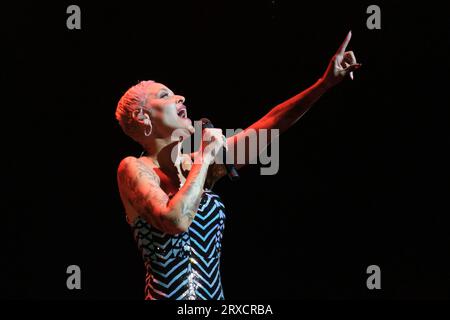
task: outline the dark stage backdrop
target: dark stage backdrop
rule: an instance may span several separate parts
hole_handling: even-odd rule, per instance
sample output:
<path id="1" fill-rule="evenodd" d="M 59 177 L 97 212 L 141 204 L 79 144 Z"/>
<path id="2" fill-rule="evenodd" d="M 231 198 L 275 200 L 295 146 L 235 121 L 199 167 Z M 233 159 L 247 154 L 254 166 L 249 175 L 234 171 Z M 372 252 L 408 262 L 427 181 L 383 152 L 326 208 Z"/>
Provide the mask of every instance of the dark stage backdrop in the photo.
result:
<path id="1" fill-rule="evenodd" d="M 225 203 L 228 217 L 225 231 L 222 269 L 225 298 L 261 298 L 450 298 L 449 171 L 449 64 L 450 18 L 441 2 L 377 2 L 381 9 L 382 30 L 369 30 L 366 25 L 368 1 L 353 3 L 281 0 L 252 2 L 224 1 L 67 2 L 54 3 L 22 2 L 2 9 L 2 88 L 3 191 L 2 256 L 1 295 L 8 298 L 115 299 L 143 299 L 144 268 L 126 222 L 117 190 L 116 169 L 121 159 L 129 155 L 139 156 L 141 149 L 122 133 L 113 115 L 118 100 L 127 88 L 141 80 L 155 79 L 185 96 L 191 119 L 209 117 L 218 128 L 245 128 L 277 104 L 313 84 L 324 72 L 326 65 L 350 29 L 354 32 L 348 49 L 354 50 L 363 67 L 355 74 L 355 81 L 346 81 L 326 94 L 296 125 L 282 135 L 280 143 L 280 170 L 275 176 L 260 176 L 258 164 L 241 169 L 241 181 L 232 183 L 225 178 L 215 186 Z M 79 265 L 82 271 L 82 289 L 70 291 L 66 288 L 66 266 Z M 66 29 L 66 7 L 72 3 L 81 6 L 81 30 Z M 366 289 L 366 267 L 373 264 L 380 266 L 382 290 Z"/>

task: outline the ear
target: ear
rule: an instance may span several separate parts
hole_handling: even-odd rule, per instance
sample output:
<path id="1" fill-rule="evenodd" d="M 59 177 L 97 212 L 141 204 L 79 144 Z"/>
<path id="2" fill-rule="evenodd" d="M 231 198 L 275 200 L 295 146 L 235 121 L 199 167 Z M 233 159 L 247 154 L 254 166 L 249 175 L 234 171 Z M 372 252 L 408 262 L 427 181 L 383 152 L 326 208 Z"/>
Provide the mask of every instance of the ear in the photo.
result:
<path id="1" fill-rule="evenodd" d="M 147 111 L 148 110 L 144 111 L 141 107 L 140 109 L 135 110 L 132 112 L 132 116 L 135 121 L 142 124 L 146 124 L 150 119 L 150 117 Z"/>

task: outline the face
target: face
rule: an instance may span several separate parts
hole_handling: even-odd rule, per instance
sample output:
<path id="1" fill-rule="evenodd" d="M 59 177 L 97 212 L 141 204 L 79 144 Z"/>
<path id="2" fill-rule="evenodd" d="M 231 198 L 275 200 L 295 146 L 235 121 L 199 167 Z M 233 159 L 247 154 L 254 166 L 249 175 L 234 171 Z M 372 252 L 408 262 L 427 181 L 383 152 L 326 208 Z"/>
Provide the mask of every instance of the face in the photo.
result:
<path id="1" fill-rule="evenodd" d="M 184 104 L 185 98 L 179 95 L 175 95 L 169 88 L 162 84 L 158 83 L 151 83 L 148 88 L 147 104 L 147 108 L 151 110 L 151 116 L 150 116 L 155 133 L 163 137 L 168 137 L 177 129 L 181 129 L 188 136 L 192 134 L 194 130 L 191 120 L 187 116 L 187 109 Z"/>

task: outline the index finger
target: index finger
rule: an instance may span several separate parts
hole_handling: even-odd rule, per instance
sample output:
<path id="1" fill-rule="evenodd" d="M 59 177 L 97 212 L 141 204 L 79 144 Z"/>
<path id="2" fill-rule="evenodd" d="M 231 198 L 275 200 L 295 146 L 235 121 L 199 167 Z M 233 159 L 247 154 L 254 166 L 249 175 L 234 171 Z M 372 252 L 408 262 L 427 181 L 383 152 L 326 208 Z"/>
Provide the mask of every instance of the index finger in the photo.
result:
<path id="1" fill-rule="evenodd" d="M 346 37 L 344 41 L 341 45 L 337 52 L 338 55 L 343 55 L 350 40 L 352 35 L 352 33 L 350 30 Z"/>

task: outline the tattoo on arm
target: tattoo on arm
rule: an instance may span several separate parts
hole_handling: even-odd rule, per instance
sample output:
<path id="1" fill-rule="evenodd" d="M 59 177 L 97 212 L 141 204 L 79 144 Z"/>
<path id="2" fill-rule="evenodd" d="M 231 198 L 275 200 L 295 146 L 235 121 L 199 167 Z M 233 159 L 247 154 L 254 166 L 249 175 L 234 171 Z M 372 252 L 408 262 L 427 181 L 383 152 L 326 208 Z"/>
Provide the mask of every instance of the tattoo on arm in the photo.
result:
<path id="1" fill-rule="evenodd" d="M 119 180 L 126 188 L 126 197 L 128 202 L 135 208 L 139 215 L 147 217 L 154 226 L 161 229 L 161 220 L 159 215 L 155 214 L 162 207 L 168 206 L 167 205 L 169 198 L 164 192 L 155 192 L 154 187 L 159 187 L 159 178 L 153 170 L 148 168 L 138 160 L 134 159 L 133 161 L 134 171 L 129 170 L 131 165 L 129 162 L 125 162 L 119 173 Z M 142 193 L 138 186 L 143 182 L 153 186 L 146 193 Z"/>
<path id="2" fill-rule="evenodd" d="M 190 225 L 194 219 L 196 214 L 196 209 L 198 208 L 199 202 L 197 193 L 198 193 L 197 189 L 201 188 L 201 181 L 193 181 L 188 184 L 187 191 L 183 194 L 184 198 L 183 200 L 180 199 L 182 202 L 180 213 L 180 215 L 175 217 L 161 217 L 166 219 L 174 226 L 178 226 L 181 224 L 186 224 Z"/>
<path id="3" fill-rule="evenodd" d="M 180 191 L 174 198 L 175 201 L 178 201 L 179 209 L 179 214 L 176 218 L 172 218 L 171 223 L 175 225 L 190 225 L 194 219 L 199 205 L 208 167 L 197 167 L 194 169 L 192 169 L 185 183 Z"/>
<path id="4" fill-rule="evenodd" d="M 199 205 L 206 177 L 208 167 L 198 167 L 190 172 L 188 177 L 185 183 L 178 193 L 171 199 L 165 192 L 159 189 L 160 181 L 158 176 L 152 169 L 147 167 L 136 158 L 130 163 L 125 163 L 119 171 L 119 181 L 126 189 L 126 197 L 130 204 L 137 210 L 138 214 L 144 216 L 156 227 L 163 230 L 165 225 L 170 228 L 190 225 L 194 219 Z M 149 185 L 150 188 L 144 187 L 145 192 L 143 192 L 143 185 Z"/>

